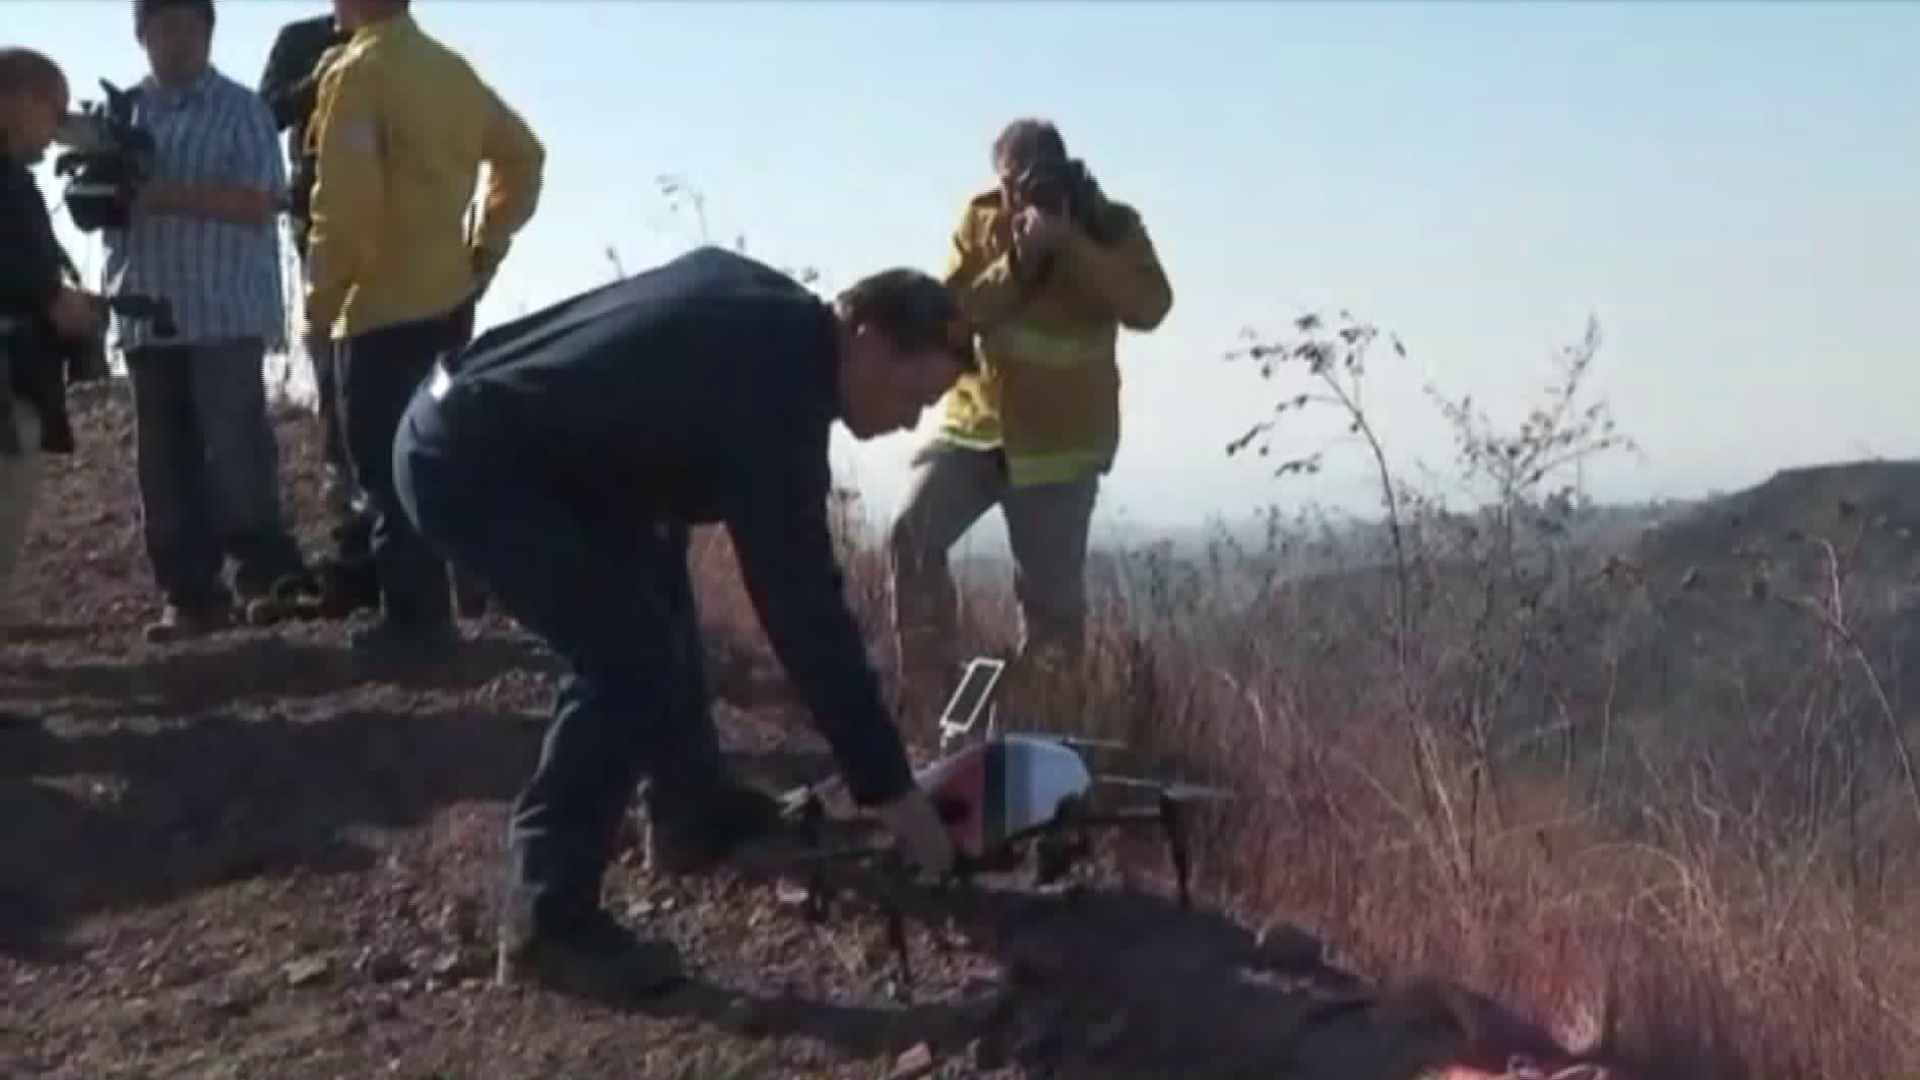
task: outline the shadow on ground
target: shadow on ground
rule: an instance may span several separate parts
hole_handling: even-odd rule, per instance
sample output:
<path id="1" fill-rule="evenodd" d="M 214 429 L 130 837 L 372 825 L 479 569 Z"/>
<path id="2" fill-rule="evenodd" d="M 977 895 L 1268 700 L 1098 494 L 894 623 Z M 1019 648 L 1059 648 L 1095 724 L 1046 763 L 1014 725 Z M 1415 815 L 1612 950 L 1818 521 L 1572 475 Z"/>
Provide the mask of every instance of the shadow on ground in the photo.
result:
<path id="1" fill-rule="evenodd" d="M 1285 926 L 1259 939 L 1228 918 L 1138 890 L 1077 888 L 1059 893 L 970 888 L 916 900 L 916 966 L 938 967 L 934 954 L 963 951 L 987 955 L 1006 975 L 954 991 L 950 986 L 896 1006 L 844 1004 L 743 990 L 698 977 L 674 993 L 643 1002 L 601 1002 L 648 1016 L 689 1019 L 750 1040 L 797 1037 L 818 1040 L 854 1056 L 899 1055 L 924 1043 L 936 1061 L 978 1074 L 1011 1067 L 1064 1080 L 1163 1077 L 1409 1080 L 1441 1065 L 1474 1058 L 1482 1002 L 1455 988 L 1430 983 L 1384 993 L 1324 963 L 1320 941 Z M 852 921 L 884 947 L 883 923 L 873 915 L 879 879 L 848 877 L 830 920 L 843 934 Z M 1550 1061 L 1558 1049 L 1541 1041 L 1529 1047 Z M 1502 1054 L 1517 1047 L 1510 1033 L 1502 1032 Z"/>
<path id="2" fill-rule="evenodd" d="M 348 711 L 318 722 L 209 716 L 189 721 L 129 722 L 99 733 L 59 734 L 37 727 L 0 733 L 0 821 L 8 821 L 9 841 L 0 847 L 0 952 L 58 954 L 62 928 L 104 908 L 160 902 L 224 882 L 295 872 L 330 873 L 366 869 L 372 854 L 342 834 L 353 826 L 395 827 L 421 824 L 438 808 L 458 802 L 511 800 L 537 757 L 543 725 L 516 714 L 465 709 L 449 712 Z"/>

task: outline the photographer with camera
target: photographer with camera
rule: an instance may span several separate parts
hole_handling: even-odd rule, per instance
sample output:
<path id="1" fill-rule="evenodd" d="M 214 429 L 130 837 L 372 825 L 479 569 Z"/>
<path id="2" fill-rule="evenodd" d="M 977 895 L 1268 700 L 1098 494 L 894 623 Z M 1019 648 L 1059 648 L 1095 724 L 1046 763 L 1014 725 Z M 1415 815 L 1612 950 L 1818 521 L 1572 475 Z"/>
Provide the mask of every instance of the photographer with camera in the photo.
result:
<path id="1" fill-rule="evenodd" d="M 155 155 L 150 178 L 126 196 L 126 227 L 104 229 L 107 292 L 152 295 L 172 302 L 177 334 L 118 316 L 113 323 L 133 387 L 138 478 L 148 559 L 166 604 L 163 616 L 146 629 L 151 641 L 207 632 L 231 625 L 234 599 L 264 595 L 277 581 L 305 576 L 300 550 L 281 520 L 277 448 L 266 407 L 264 360 L 267 346 L 285 331 L 276 218 L 286 179 L 272 117 L 256 92 L 217 71 L 208 60 L 216 18 L 212 0 L 134 0 L 135 34 L 150 60 L 150 75 L 132 90 L 131 122 L 152 137 Z M 231 591 L 219 581 L 225 555 L 236 562 Z"/>
<path id="2" fill-rule="evenodd" d="M 964 376 L 946 396 L 937 436 L 916 455 L 911 489 L 888 537 L 903 695 L 916 705 L 938 703 L 955 675 L 956 599 L 945 552 L 995 504 L 1006 518 L 1022 620 L 1021 669 L 1026 674 L 1078 660 L 1084 641 L 1083 567 L 1098 485 L 1116 457 L 1119 435 L 1118 331 L 1153 331 L 1172 308 L 1172 290 L 1140 216 L 1131 206 L 1107 198 L 1081 160 L 1071 157 L 1057 128 L 1047 120 L 1023 119 L 1007 125 L 992 147 L 998 187 L 971 198 L 950 241 L 946 275 L 975 331 L 980 371 Z"/>
<path id="3" fill-rule="evenodd" d="M 37 486 L 38 460 L 42 451 L 71 449 L 53 433 L 68 430 L 64 392 L 67 357 L 61 342 L 84 339 L 99 332 L 105 315 L 101 299 L 65 283 L 66 258 L 56 238 L 46 204 L 31 169 L 45 153 L 69 108 L 69 86 L 59 66 L 45 55 L 22 47 L 0 47 L 0 253 L 0 413 L 0 610 L 24 545 Z"/>

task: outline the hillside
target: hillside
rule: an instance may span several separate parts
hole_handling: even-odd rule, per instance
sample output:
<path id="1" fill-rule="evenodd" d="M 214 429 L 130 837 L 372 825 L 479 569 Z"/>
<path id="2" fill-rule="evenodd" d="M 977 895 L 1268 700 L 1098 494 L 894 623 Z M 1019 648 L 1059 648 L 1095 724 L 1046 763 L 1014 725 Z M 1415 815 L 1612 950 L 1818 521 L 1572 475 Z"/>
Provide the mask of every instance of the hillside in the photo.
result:
<path id="1" fill-rule="evenodd" d="M 808 925 L 774 885 L 726 874 L 690 884 L 650 882 L 625 851 L 608 887 L 616 908 L 652 921 L 684 948 L 698 975 L 683 991 L 632 1007 L 490 988 L 489 897 L 509 803 L 536 755 L 555 674 L 552 658 L 500 620 L 472 625 L 465 654 L 447 669 L 410 680 L 353 666 L 337 626 L 238 630 L 192 645 L 148 646 L 137 630 L 155 611 L 139 549 L 128 409 L 118 383 L 80 393 L 80 455 L 53 461 L 20 583 L 25 628 L 6 642 L 0 707 L 39 721 L 0 730 L 0 981 L 0 1077 L 696 1077 L 885 1076 L 1379 1078 L 1489 1075 L 1522 1051 L 1554 1063 L 1554 1047 L 1515 1015 L 1442 979 L 1365 979 L 1340 963 L 1341 944 L 1268 919 L 1258 934 L 1219 914 L 1181 912 L 1167 902 L 1158 851 L 1115 855 L 1080 888 L 1043 894 L 1006 881 L 944 907 L 943 947 L 916 931 L 917 983 L 904 1002 L 878 920 L 850 897 L 826 925 Z M 754 678 L 727 680 L 722 727 L 744 771 L 769 784 L 824 775 L 825 762 L 766 659 L 746 653 Z M 279 417 L 289 509 L 310 544 L 318 532 L 316 455 L 305 416 Z"/>

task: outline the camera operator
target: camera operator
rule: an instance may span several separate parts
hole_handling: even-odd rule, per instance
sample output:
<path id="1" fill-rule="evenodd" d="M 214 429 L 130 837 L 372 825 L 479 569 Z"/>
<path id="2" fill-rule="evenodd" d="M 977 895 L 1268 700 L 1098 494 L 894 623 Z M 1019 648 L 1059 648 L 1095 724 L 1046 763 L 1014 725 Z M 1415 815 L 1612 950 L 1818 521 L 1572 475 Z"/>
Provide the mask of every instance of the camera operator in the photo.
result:
<path id="1" fill-rule="evenodd" d="M 264 361 L 267 344 L 285 331 L 276 217 L 286 178 L 272 117 L 258 94 L 215 69 L 208 60 L 215 19 L 213 0 L 134 0 L 135 34 L 149 58 L 150 74 L 136 87 L 132 120 L 155 140 L 156 158 L 151 179 L 132 195 L 128 228 L 104 230 L 108 292 L 151 295 L 172 302 L 178 334 L 163 337 L 145 323 L 115 317 L 115 334 L 124 352 L 135 402 L 137 470 L 148 558 L 166 605 L 162 618 L 146 628 L 150 640 L 163 640 L 225 628 L 232 621 L 234 597 L 264 596 L 277 581 L 305 576 L 300 551 L 281 521 L 277 448 L 266 407 Z M 236 561 L 231 592 L 219 581 L 224 555 Z"/>
<path id="2" fill-rule="evenodd" d="M 1119 375 L 1116 353 L 1118 330 L 1152 331 L 1164 320 L 1172 305 L 1171 287 L 1138 212 L 1107 197 L 1050 121 L 1023 119 L 1007 125 L 992 148 L 999 185 L 970 199 L 950 242 L 946 279 L 975 329 L 980 371 L 963 376 L 945 398 L 938 434 L 916 457 L 911 490 L 889 533 L 895 622 L 904 694 L 919 705 L 944 694 L 954 672 L 955 595 L 945 553 L 989 509 L 998 504 L 1006 520 L 1022 617 L 1021 670 L 1027 676 L 1079 659 L 1084 639 L 1084 556 L 1100 479 L 1111 467 L 1119 444 Z"/>
<path id="3" fill-rule="evenodd" d="M 46 431 L 66 427 L 63 386 L 65 358 L 57 338 L 79 339 L 98 333 L 105 313 L 99 298 L 67 285 L 62 277 L 66 259 L 55 237 L 48 209 L 30 168 L 42 158 L 69 107 L 69 89 L 62 70 L 47 56 L 25 48 L 0 47 L 0 253 L 0 379 L 0 612 L 25 540 L 37 484 L 38 457 L 47 446 Z"/>
<path id="4" fill-rule="evenodd" d="M 327 61 L 338 56 L 351 35 L 332 13 L 293 20 L 280 29 L 271 48 L 259 84 L 259 92 L 273 114 L 277 129 L 289 133 L 288 148 L 291 164 L 288 210 L 293 240 L 304 274 L 309 274 L 308 241 L 311 225 L 311 199 L 318 158 L 308 143 L 320 79 Z M 331 614 L 341 614 L 378 605 L 378 590 L 371 559 L 370 536 L 372 521 L 363 492 L 350 485 L 350 468 L 337 406 L 338 378 L 333 366 L 333 349 L 326 333 L 308 332 L 302 343 L 311 364 L 327 479 L 327 502 L 335 520 L 330 531 L 335 551 L 315 567 L 326 596 L 320 605 Z M 260 622 L 279 605 L 253 608 Z"/>

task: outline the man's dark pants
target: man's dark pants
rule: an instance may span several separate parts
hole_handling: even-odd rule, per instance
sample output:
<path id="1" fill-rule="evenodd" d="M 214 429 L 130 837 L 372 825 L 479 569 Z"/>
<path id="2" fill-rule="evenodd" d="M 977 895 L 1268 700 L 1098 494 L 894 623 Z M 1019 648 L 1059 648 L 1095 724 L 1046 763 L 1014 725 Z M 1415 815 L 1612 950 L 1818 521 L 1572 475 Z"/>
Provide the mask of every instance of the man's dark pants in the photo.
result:
<path id="1" fill-rule="evenodd" d="M 126 355 L 136 417 L 136 473 L 142 501 L 145 546 L 156 581 L 169 603 L 198 611 L 230 603 L 219 581 L 225 555 L 236 558 L 235 590 L 245 596 L 263 595 L 279 578 L 302 570 L 301 552 L 281 521 L 278 482 L 278 449 L 266 410 L 262 339 L 246 338 L 215 342 L 133 348 Z"/>
<path id="2" fill-rule="evenodd" d="M 393 470 L 400 503 L 418 527 L 455 565 L 486 584 L 496 605 L 542 639 L 568 664 L 537 768 L 516 802 L 511 830 L 514 881 L 507 917 L 547 928 L 563 927 L 595 908 L 617 829 L 639 780 L 650 777 L 650 801 L 656 806 L 692 806 L 709 793 L 725 768 L 708 702 L 684 525 L 615 525 L 594 519 L 592 508 L 562 494 L 492 432 L 465 429 L 442 414 L 430 390 L 422 389 L 393 443 Z"/>
<path id="3" fill-rule="evenodd" d="M 384 327 L 336 341 L 336 368 L 340 382 L 338 403 L 355 485 L 366 493 L 372 523 L 370 547 L 379 585 L 383 619 L 395 630 L 434 630 L 450 625 L 453 617 L 446 565 L 422 537 L 396 501 L 393 476 L 394 440 L 407 406 L 429 372 L 449 351 L 452 320 L 444 315 Z"/>

